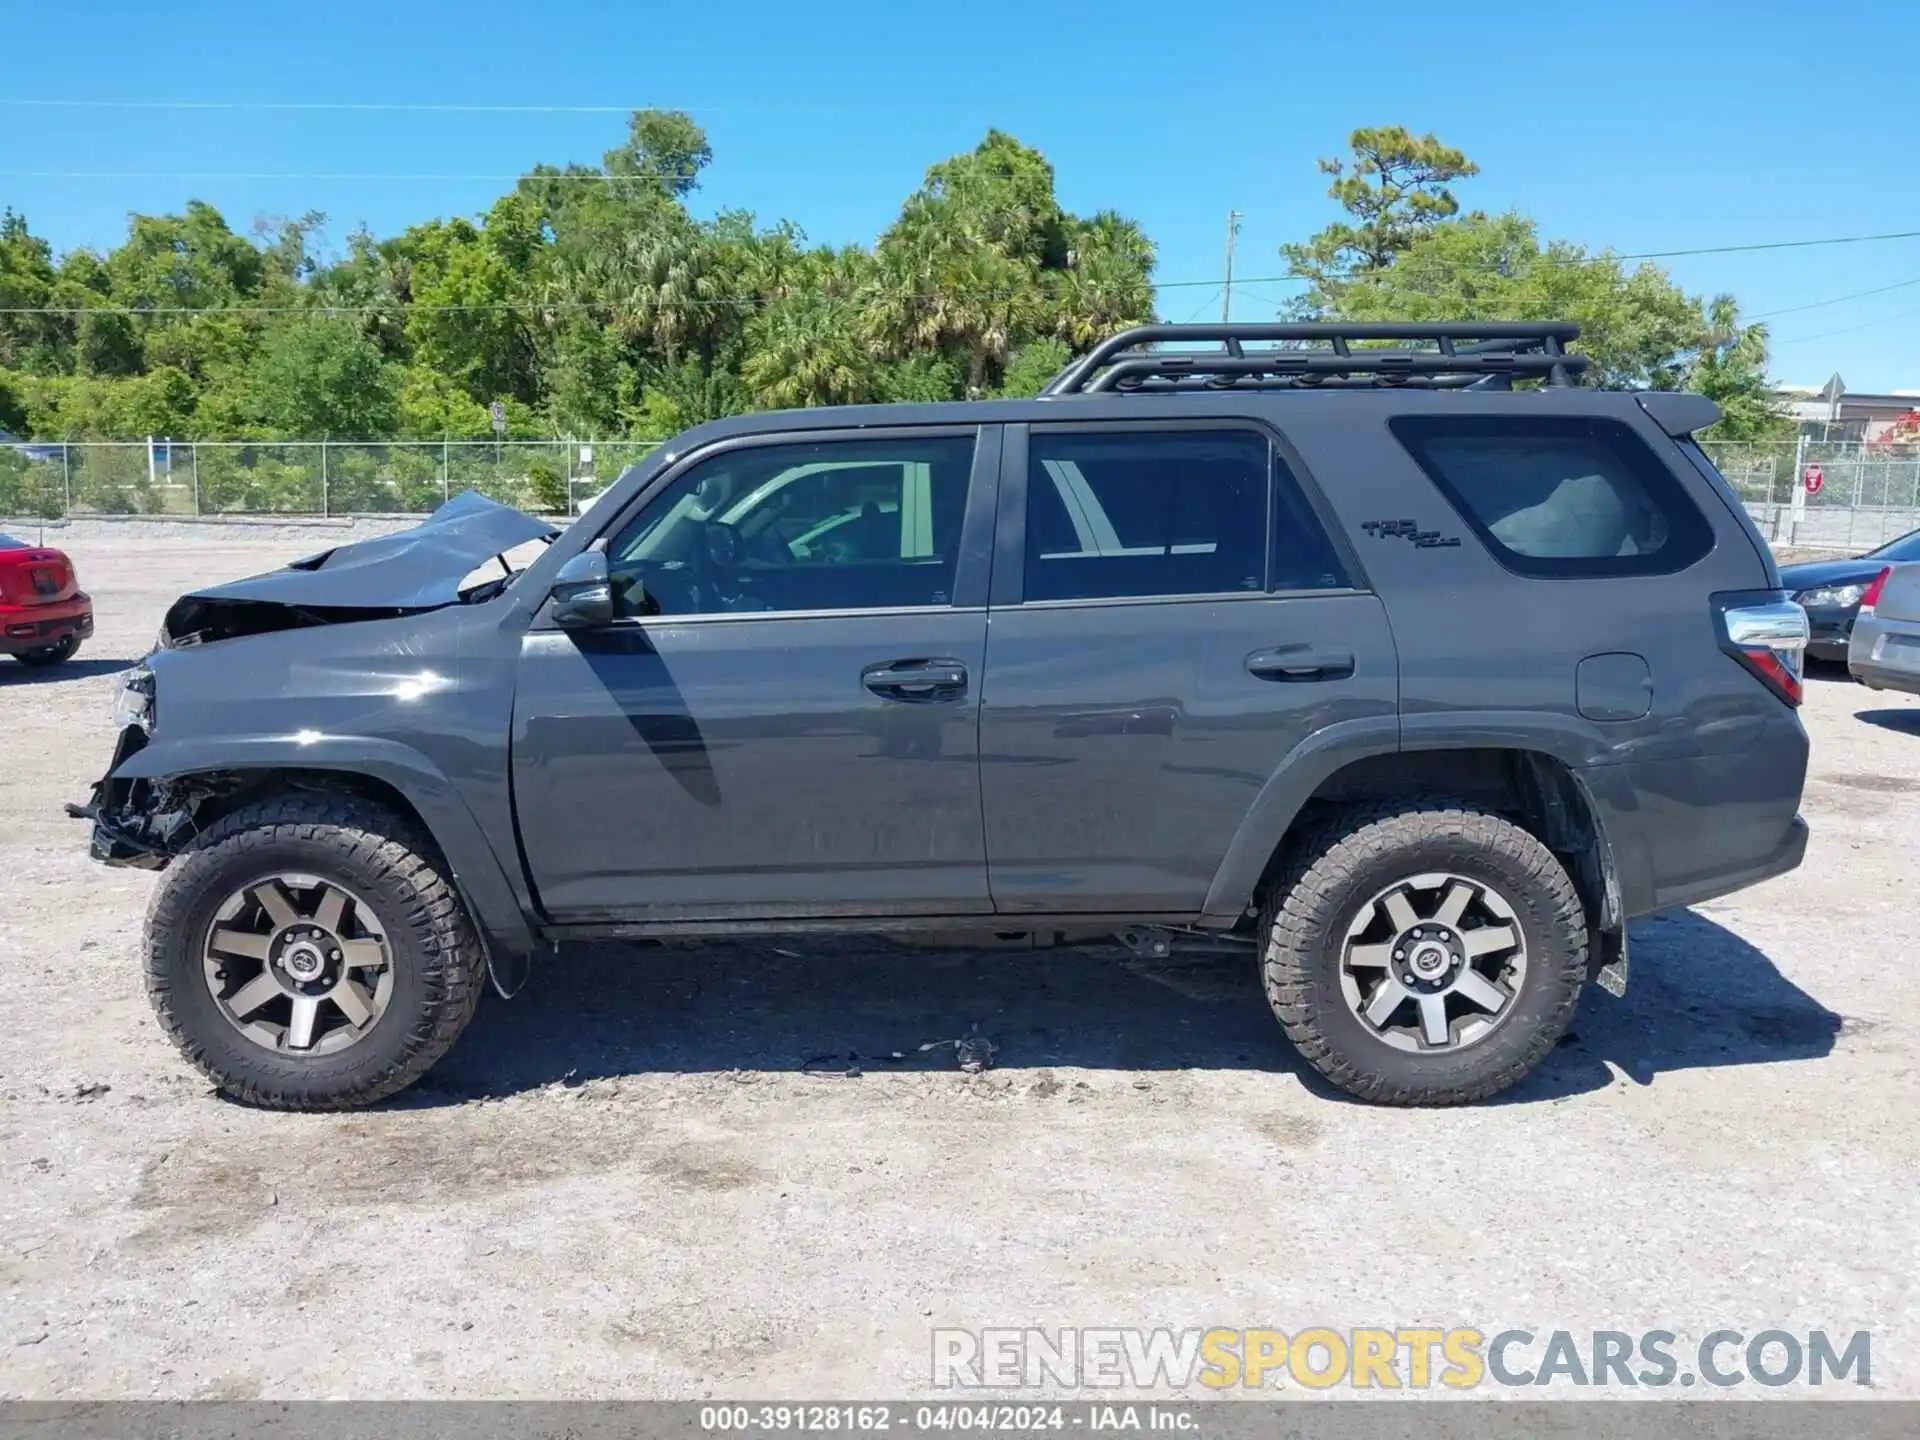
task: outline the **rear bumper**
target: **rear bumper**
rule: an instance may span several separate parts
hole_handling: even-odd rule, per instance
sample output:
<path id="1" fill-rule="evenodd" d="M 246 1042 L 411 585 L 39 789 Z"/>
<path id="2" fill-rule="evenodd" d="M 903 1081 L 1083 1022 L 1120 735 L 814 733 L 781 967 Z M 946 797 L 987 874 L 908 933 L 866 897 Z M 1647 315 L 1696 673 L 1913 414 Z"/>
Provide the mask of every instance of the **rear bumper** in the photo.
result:
<path id="1" fill-rule="evenodd" d="M 1847 658 L 1850 674 L 1872 688 L 1920 693 L 1920 623 L 1886 620 L 1864 613 L 1857 624 Z"/>
<path id="2" fill-rule="evenodd" d="M 1783 705 L 1751 744 L 1731 753 L 1593 767 L 1583 772 L 1613 850 L 1623 909 L 1629 918 L 1676 906 L 1693 904 L 1737 891 L 1796 868 L 1804 857 L 1810 831 L 1799 813 L 1809 754 L 1807 734 L 1796 714 Z"/>
<path id="3" fill-rule="evenodd" d="M 10 655 L 54 645 L 71 636 L 84 640 L 93 634 L 94 622 L 90 598 L 82 593 L 68 600 L 40 606 L 0 606 L 0 655 Z"/>
<path id="4" fill-rule="evenodd" d="M 1719 870 L 1713 874 L 1668 887 L 1660 891 L 1659 909 L 1696 904 L 1735 892 L 1797 868 L 1803 861 L 1810 837 L 1810 829 L 1805 819 L 1797 814 L 1789 822 L 1785 832 L 1769 852 L 1745 864 Z"/>

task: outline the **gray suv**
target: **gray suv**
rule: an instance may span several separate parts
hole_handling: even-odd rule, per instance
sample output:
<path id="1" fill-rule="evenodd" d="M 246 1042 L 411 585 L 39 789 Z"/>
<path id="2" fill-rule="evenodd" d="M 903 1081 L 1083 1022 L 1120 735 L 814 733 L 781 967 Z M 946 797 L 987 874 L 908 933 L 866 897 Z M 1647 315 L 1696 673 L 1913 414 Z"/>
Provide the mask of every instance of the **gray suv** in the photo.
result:
<path id="1" fill-rule="evenodd" d="M 1116 935 L 1155 954 L 1188 940 L 1244 948 L 1289 1039 L 1337 1087 L 1388 1104 L 1455 1104 L 1489 1097 L 1527 1075 L 1563 1033 L 1587 978 L 1621 993 L 1630 918 L 1726 893 L 1796 866 L 1808 839 L 1798 811 L 1809 747 L 1796 708 L 1807 624 L 1741 505 L 1689 436 L 1718 417 L 1701 397 L 1581 387 L 1571 324 L 1146 326 L 1102 343 L 1032 399 L 752 414 L 695 427 L 634 468 L 567 531 L 469 494 L 415 528 L 181 598 L 123 693 L 117 753 L 87 806 L 97 859 L 166 869 L 147 920 L 147 981 L 163 1026 L 224 1091 L 262 1105 L 319 1110 L 375 1102 L 421 1077 L 469 1023 L 488 973 L 509 993 L 534 957 L 567 940 L 843 931 Z"/>

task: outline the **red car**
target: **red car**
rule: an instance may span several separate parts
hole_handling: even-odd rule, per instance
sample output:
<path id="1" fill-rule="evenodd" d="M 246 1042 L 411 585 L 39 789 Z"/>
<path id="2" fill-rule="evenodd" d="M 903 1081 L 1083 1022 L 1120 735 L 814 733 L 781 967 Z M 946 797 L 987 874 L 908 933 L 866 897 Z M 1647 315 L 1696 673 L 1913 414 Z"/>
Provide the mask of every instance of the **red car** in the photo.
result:
<path id="1" fill-rule="evenodd" d="M 0 655 L 11 655 L 21 663 L 37 666 L 55 665 L 72 658 L 82 641 L 92 635 L 94 624 L 90 597 L 78 588 L 76 571 L 68 556 L 58 549 L 34 546 L 0 533 Z"/>

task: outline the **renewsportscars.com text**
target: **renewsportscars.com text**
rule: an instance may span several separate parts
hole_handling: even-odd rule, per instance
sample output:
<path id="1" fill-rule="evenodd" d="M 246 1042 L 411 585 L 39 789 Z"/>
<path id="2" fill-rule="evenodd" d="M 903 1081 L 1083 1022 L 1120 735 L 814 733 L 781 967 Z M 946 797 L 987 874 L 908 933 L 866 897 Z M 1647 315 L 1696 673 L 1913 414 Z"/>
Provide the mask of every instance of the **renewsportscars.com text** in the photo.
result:
<path id="1" fill-rule="evenodd" d="M 1693 1341 L 1667 1329 L 1637 1332 L 1415 1327 L 1310 1328 L 1293 1332 L 1261 1328 L 1127 1329 L 1123 1328 L 934 1330 L 931 1383 L 935 1389 L 1109 1388 L 1217 1391 L 1295 1385 L 1313 1389 L 1470 1389 L 1483 1386 L 1614 1388 L 1871 1385 L 1871 1332 L 1714 1329 Z"/>

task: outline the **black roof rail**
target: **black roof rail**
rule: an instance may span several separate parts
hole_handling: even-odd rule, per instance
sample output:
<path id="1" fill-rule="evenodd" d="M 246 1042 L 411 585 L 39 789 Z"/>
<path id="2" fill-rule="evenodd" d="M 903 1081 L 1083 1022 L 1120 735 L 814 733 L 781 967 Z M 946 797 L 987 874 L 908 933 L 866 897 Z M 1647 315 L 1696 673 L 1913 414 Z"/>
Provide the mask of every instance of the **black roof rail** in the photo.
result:
<path id="1" fill-rule="evenodd" d="M 1428 388 L 1505 388 L 1514 378 L 1542 378 L 1551 386 L 1568 386 L 1589 365 L 1585 356 L 1567 354 L 1566 345 L 1580 335 L 1573 322 L 1460 322 L 1388 322 L 1161 324 L 1138 326 L 1109 338 L 1052 379 L 1040 393 L 1044 396 L 1243 387 L 1260 389 L 1413 387 Z M 1167 350 L 1154 346 L 1209 343 L 1220 348 Z M 1392 347 L 1395 342 L 1431 342 L 1418 348 Z M 1249 352 L 1247 342 L 1265 342 Z"/>

